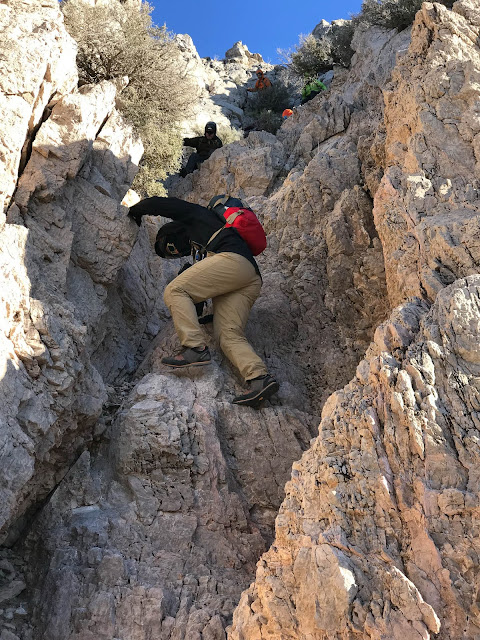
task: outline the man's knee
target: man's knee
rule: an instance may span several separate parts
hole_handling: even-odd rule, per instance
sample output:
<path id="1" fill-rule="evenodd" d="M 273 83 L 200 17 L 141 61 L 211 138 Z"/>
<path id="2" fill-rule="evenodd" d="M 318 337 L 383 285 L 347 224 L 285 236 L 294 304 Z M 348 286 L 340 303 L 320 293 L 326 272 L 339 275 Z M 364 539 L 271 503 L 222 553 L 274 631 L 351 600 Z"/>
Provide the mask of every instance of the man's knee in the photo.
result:
<path id="1" fill-rule="evenodd" d="M 166 287 L 164 291 L 164 301 L 166 305 L 169 309 L 171 308 L 172 300 L 172 298 L 174 294 L 178 290 L 175 284 L 175 280 L 172 280 Z"/>
<path id="2" fill-rule="evenodd" d="M 166 305 L 170 309 L 173 302 L 174 298 L 185 297 L 190 299 L 194 302 L 198 301 L 193 299 L 192 295 L 188 290 L 187 292 L 188 287 L 187 283 L 183 280 L 182 282 L 181 276 L 171 281 L 166 287 L 164 291 L 164 300 Z"/>

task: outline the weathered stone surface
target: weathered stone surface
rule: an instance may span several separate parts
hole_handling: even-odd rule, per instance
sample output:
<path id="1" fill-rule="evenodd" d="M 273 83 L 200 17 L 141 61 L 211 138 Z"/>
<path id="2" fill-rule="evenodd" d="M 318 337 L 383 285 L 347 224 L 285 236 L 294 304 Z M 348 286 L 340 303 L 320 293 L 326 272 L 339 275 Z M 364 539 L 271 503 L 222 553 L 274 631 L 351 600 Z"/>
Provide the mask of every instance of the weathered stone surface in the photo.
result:
<path id="1" fill-rule="evenodd" d="M 94 460 L 84 453 L 43 512 L 36 534 L 26 541 L 26 548 L 48 566 L 43 583 L 37 585 L 32 603 L 40 636 L 54 640 L 63 638 L 124 637 L 147 640 L 153 634 L 160 638 L 201 638 L 224 639 L 229 616 L 242 591 L 249 583 L 256 560 L 266 545 L 260 531 L 270 532 L 292 461 L 308 446 L 310 418 L 301 412 L 286 408 L 266 408 L 259 412 L 234 407 L 226 401 L 225 378 L 216 363 L 210 373 L 199 372 L 192 380 L 184 375 L 151 373 L 141 379 L 127 398 L 109 436 Z M 158 370 L 163 344 L 151 355 L 151 369 Z"/>
<path id="2" fill-rule="evenodd" d="M 114 108 L 115 89 L 108 83 L 57 96 L 35 138 L 0 240 L 1 304 L 1 349 L 4 375 L 0 383 L 2 525 L 8 545 L 23 532 L 14 549 L 0 549 L 1 640 L 151 640 L 233 640 L 367 638 L 476 639 L 480 634 L 476 597 L 478 577 L 477 467 L 478 358 L 480 279 L 472 274 L 476 264 L 476 199 L 468 184 L 461 195 L 461 175 L 476 188 L 476 97 L 478 14 L 474 3 L 464 0 L 452 10 L 425 4 L 411 32 L 357 31 L 353 44 L 357 52 L 348 71 L 336 69 L 328 91 L 297 110 L 275 137 L 262 131 L 218 151 L 191 176 L 178 181 L 171 194 L 206 204 L 214 193 L 228 192 L 241 197 L 257 211 L 269 235 L 269 248 L 259 259 L 265 285 L 247 327 L 247 336 L 280 383 L 280 392 L 259 412 L 230 404 L 242 385 L 213 340 L 211 326 L 204 327 L 214 362 L 206 371 L 171 373 L 162 368 L 161 357 L 178 347 L 161 292 L 185 261 L 162 261 L 151 251 L 160 219 L 145 218 L 140 229 L 124 215 L 134 195 L 127 192 L 141 153 L 140 145 Z M 200 60 L 188 35 L 176 39 L 189 72 L 198 74 L 198 119 L 185 124 L 187 134 L 228 108 L 232 122 L 240 122 L 253 62 L 239 44 L 236 62 Z M 254 576 L 255 563 L 272 541 L 276 517 L 276 539 L 258 564 L 256 582 L 240 597 Z M 33 520 L 30 511 L 53 489 L 52 495 Z M 440 280 L 433 284 L 429 275 L 441 257 Z M 416 131 L 429 132 L 425 148 L 417 145 Z M 319 435 L 307 448 L 324 406 Z M 437 168 L 451 183 L 436 183 Z M 424 243 L 409 245 L 411 232 Z M 450 132 L 457 148 L 447 152 Z"/>
<path id="3" fill-rule="evenodd" d="M 396 305 L 411 295 L 425 295 L 431 299 L 446 285 L 463 276 L 478 272 L 480 257 L 478 253 L 479 174 L 478 139 L 480 124 L 478 113 L 480 54 L 478 43 L 479 27 L 474 18 L 476 3 L 465 1 L 456 4 L 452 12 L 441 5 L 425 3 L 415 22 L 411 47 L 400 59 L 391 84 L 385 92 L 386 169 L 375 203 L 375 222 L 388 259 L 386 271 L 390 301 Z"/>
<path id="4" fill-rule="evenodd" d="M 20 178 L 13 203 L 8 211 L 8 223 L 0 233 L 2 286 L 1 290 L 2 362 L 1 398 L 2 408 L 2 438 L 0 470 L 3 491 L 0 512 L 0 530 L 5 538 L 9 526 L 34 503 L 49 492 L 93 433 L 93 429 L 105 399 L 104 382 L 90 361 L 95 343 L 90 334 L 99 318 L 106 312 L 106 290 L 95 283 L 109 284 L 114 280 L 129 254 L 136 235 L 133 223 L 126 219 L 124 210 L 118 203 L 127 190 L 142 152 L 140 144 L 114 111 L 115 87 L 109 82 L 95 87 L 86 87 L 57 99 L 48 118 L 35 133 L 31 154 Z M 53 34 L 62 47 L 71 42 L 65 32 L 55 4 L 46 2 L 42 10 L 30 3 L 19 3 L 17 12 L 10 11 L 12 29 L 21 32 L 25 25 L 46 24 L 56 19 L 45 32 Z M 68 290 L 78 292 L 70 277 L 71 272 L 79 273 L 75 266 L 83 268 L 83 286 L 91 289 L 83 300 L 83 313 L 78 312 L 75 299 L 68 300 Z M 62 89 L 77 73 L 54 63 L 49 72 L 51 86 Z M 95 222 L 85 223 L 86 210 L 95 212 Z M 37 74 L 43 73 L 43 63 L 36 67 Z M 17 530 L 13 527 L 8 534 L 14 539 Z"/>
<path id="5" fill-rule="evenodd" d="M 480 276 L 472 276 L 441 291 L 432 310 L 419 301 L 406 304 L 378 329 L 366 359 L 359 364 L 355 380 L 325 403 L 318 439 L 294 469 L 276 525 L 275 543 L 258 564 L 256 584 L 243 596 L 235 617 L 231 638 L 335 637 L 340 633 L 371 638 L 431 638 L 476 638 L 479 631 L 475 599 L 477 543 L 475 516 L 478 501 L 472 490 L 477 480 L 476 438 L 479 320 L 478 307 Z"/>
<path id="6" fill-rule="evenodd" d="M 390 300 L 397 303 L 414 294 L 437 300 L 431 312 L 421 300 L 402 305 L 375 333 L 374 342 L 351 383 L 328 399 L 324 407 L 319 439 L 295 466 L 276 524 L 276 539 L 258 565 L 256 583 L 242 596 L 229 637 L 233 640 L 358 637 L 373 638 L 477 638 L 480 623 L 475 602 L 477 539 L 474 521 L 475 499 L 469 492 L 476 482 L 476 439 L 478 340 L 478 275 L 445 286 L 463 274 L 478 272 L 476 254 L 476 168 L 471 144 L 476 85 L 469 80 L 479 67 L 475 13 L 471 2 L 458 2 L 453 12 L 440 5 L 424 5 L 415 22 L 409 52 L 401 57 L 385 98 L 386 143 L 382 152 L 382 130 L 373 137 L 375 155 L 386 169 L 382 181 L 371 172 L 368 184 L 375 195 L 375 223 L 383 244 Z M 326 236 L 332 249 L 338 248 L 335 222 Z M 459 188 L 465 178 L 474 188 Z"/>
<path id="7" fill-rule="evenodd" d="M 185 136 L 198 135 L 202 133 L 206 122 L 212 120 L 216 122 L 221 133 L 222 127 L 229 129 L 232 125 L 238 128 L 242 126 L 244 115 L 243 110 L 247 103 L 247 81 L 251 80 L 252 87 L 255 79 L 254 72 L 259 65 L 275 79 L 275 71 L 272 65 L 264 62 L 260 54 L 252 54 L 244 44 L 238 42 L 226 52 L 224 60 L 213 60 L 209 58 L 202 59 L 198 54 L 190 36 L 185 34 L 175 36 L 175 41 L 179 49 L 181 58 L 185 71 L 197 86 L 197 94 L 191 105 L 192 111 L 182 127 Z"/>
<path id="8" fill-rule="evenodd" d="M 40 123 L 47 104 L 70 92 L 76 85 L 78 78 L 75 62 L 76 46 L 65 30 L 58 3 L 54 0 L 46 0 L 42 4 L 42 11 L 38 11 L 38 3 L 34 0 L 5 0 L 0 5 L 0 28 L 2 32 L 0 72 L 0 145 L 2 149 L 0 157 L 0 208 L 3 213 L 10 200 L 16 185 L 21 159 L 26 160 L 29 142 Z"/>
<path id="9" fill-rule="evenodd" d="M 256 63 L 261 65 L 263 62 L 261 55 L 257 53 L 252 54 L 248 49 L 249 48 L 240 41 L 237 41 L 231 48 L 225 52 L 225 59 L 229 61 L 233 59 L 233 60 L 237 60 L 244 64 L 249 66 Z"/>

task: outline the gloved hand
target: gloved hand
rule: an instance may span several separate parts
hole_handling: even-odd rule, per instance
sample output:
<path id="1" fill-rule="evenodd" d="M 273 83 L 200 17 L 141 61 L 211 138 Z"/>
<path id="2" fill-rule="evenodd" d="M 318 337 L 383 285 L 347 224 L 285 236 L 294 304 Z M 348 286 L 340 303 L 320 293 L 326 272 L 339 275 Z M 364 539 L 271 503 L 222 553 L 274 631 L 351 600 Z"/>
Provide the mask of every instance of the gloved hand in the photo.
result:
<path id="1" fill-rule="evenodd" d="M 128 215 L 129 217 L 133 219 L 138 226 L 141 226 L 141 221 L 143 213 L 141 212 L 137 206 L 138 205 L 133 205 L 130 209 Z"/>

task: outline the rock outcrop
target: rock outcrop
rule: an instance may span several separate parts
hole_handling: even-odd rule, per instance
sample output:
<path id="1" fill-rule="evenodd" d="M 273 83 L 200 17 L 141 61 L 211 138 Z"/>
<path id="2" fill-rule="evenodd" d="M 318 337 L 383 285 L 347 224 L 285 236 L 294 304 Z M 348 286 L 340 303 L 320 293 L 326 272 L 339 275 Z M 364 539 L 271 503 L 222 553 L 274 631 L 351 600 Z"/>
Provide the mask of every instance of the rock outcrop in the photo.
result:
<path id="1" fill-rule="evenodd" d="M 244 43 L 238 42 L 226 52 L 223 60 L 207 58 L 201 59 L 190 36 L 186 35 L 176 35 L 175 41 L 179 49 L 181 58 L 184 64 L 184 73 L 192 79 L 197 90 L 191 113 L 187 121 L 182 125 L 185 136 L 198 135 L 203 132 L 206 122 L 212 120 L 216 122 L 219 127 L 240 129 L 244 123 L 245 117 L 244 110 L 247 105 L 248 97 L 247 87 L 254 85 L 256 79 L 254 71 L 260 66 L 275 83 L 276 74 L 282 72 L 281 68 L 277 68 L 263 61 L 262 57 L 257 53 L 252 54 Z"/>
<path id="2" fill-rule="evenodd" d="M 226 191 L 243 199 L 259 213 L 270 239 L 260 260 L 264 291 L 253 309 L 246 335 L 280 382 L 280 393 L 258 411 L 230 404 L 241 383 L 205 328 L 214 361 L 209 371 L 171 374 L 162 368 L 160 357 L 177 343 L 161 293 L 183 262 L 161 261 L 151 251 L 159 220 L 146 218 L 139 230 L 121 206 L 142 153 L 141 144 L 114 108 L 117 89 L 111 82 L 76 89 L 75 48 L 63 27 L 56 0 L 7 0 L 0 4 L 0 20 L 37 58 L 2 75 L 2 193 L 7 213 L 0 229 L 2 288 L 0 640 L 335 640 L 341 638 L 476 639 L 480 634 L 476 518 L 479 486 L 477 480 L 480 276 L 477 275 L 479 14 L 473 0 L 459 0 L 452 9 L 425 3 L 412 29 L 404 32 L 357 31 L 349 71 L 337 69 L 328 91 L 297 110 L 275 135 L 259 131 L 218 151 L 169 193 L 205 204 L 213 194 Z M 228 52 L 229 61 L 200 60 L 188 36 L 177 37 L 201 93 L 208 94 L 221 110 L 242 97 L 250 66 L 258 62 L 240 42 Z M 198 120 L 214 118 L 209 97 Z M 222 112 L 235 124 L 235 108 Z"/>
<path id="3" fill-rule="evenodd" d="M 458 3 L 452 12 L 441 5 L 424 5 L 413 27 L 413 43 L 394 71 L 391 85 L 385 87 L 386 169 L 375 203 L 375 222 L 386 254 L 390 256 L 386 270 L 390 301 L 394 306 L 409 296 L 425 295 L 434 300 L 438 291 L 458 278 L 477 273 L 480 255 L 474 238 L 478 236 L 478 214 L 480 210 L 480 135 L 478 70 L 480 66 L 480 51 L 478 47 L 480 20 L 469 4 Z"/>
<path id="4" fill-rule="evenodd" d="M 480 624 L 476 601 L 478 573 L 475 516 L 477 509 L 477 418 L 478 406 L 479 276 L 470 274 L 478 272 L 475 225 L 478 215 L 476 150 L 477 117 L 471 112 L 478 100 L 478 37 L 480 24 L 473 3 L 457 2 L 452 12 L 440 5 L 424 4 L 414 23 L 410 48 L 400 59 L 385 90 L 384 172 L 374 198 L 375 225 L 383 245 L 390 305 L 401 304 L 375 332 L 375 338 L 351 383 L 330 397 L 324 406 L 318 439 L 295 466 L 276 524 L 276 540 L 258 565 L 256 582 L 243 596 L 234 618 L 231 639 L 363 637 L 368 638 L 477 638 Z"/>
<path id="5" fill-rule="evenodd" d="M 130 253 L 135 239 L 135 226 L 125 219 L 125 210 L 119 204 L 133 178 L 143 148 L 114 108 L 116 89 L 110 82 L 76 91 L 75 47 L 63 28 L 58 4 L 53 0 L 40 11 L 35 2 L 1 4 L 8 13 L 12 32 L 19 31 L 18 44 L 37 57 L 26 62 L 18 84 L 18 69 L 14 64 L 1 80 L 10 93 L 4 99 L 23 105 L 16 120 L 2 119 L 2 139 L 12 141 L 3 158 L 5 200 L 11 204 L 0 234 L 2 285 L 2 419 L 0 531 L 4 536 L 13 523 L 48 494 L 91 438 L 106 397 L 105 384 L 91 360 L 100 335 L 93 335 L 106 311 L 108 291 Z M 5 39 L 3 47 L 10 53 L 10 40 Z M 27 114 L 28 99 L 35 107 Z M 22 156 L 25 166 L 17 177 Z"/>

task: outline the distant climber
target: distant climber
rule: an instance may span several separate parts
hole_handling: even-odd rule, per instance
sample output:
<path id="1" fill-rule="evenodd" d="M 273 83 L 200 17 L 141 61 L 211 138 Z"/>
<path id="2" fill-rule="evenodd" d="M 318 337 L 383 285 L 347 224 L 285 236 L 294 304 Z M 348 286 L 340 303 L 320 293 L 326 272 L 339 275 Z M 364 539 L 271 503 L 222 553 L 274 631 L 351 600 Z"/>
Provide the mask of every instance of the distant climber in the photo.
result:
<path id="1" fill-rule="evenodd" d="M 292 115 L 293 115 L 293 110 L 288 108 L 286 108 L 282 113 L 282 119 L 285 120 Z"/>
<path id="2" fill-rule="evenodd" d="M 176 198 L 154 197 L 148 198 L 131 207 L 129 214 L 139 226 L 143 215 L 166 216 L 174 221 L 166 225 L 168 232 L 157 238 L 155 249 L 158 255 L 165 258 L 176 258 L 196 253 L 200 259 L 169 283 L 165 289 L 164 300 L 170 311 L 183 350 L 176 355 L 162 358 L 162 363 L 173 368 L 208 365 L 211 361 L 210 353 L 197 317 L 195 304 L 211 298 L 213 303 L 213 318 L 214 334 L 227 358 L 237 367 L 249 387 L 247 392 L 234 398 L 232 403 L 255 407 L 278 391 L 279 386 L 276 380 L 268 374 L 265 364 L 247 341 L 244 331 L 251 308 L 259 295 L 262 282 L 258 266 L 248 245 L 236 229 L 226 227 L 223 213 L 232 206 L 227 198 L 218 196 L 211 201 L 208 208 Z"/>
<path id="3" fill-rule="evenodd" d="M 272 86 L 272 84 L 268 77 L 265 76 L 262 69 L 257 69 L 256 73 L 257 77 L 257 80 L 254 86 L 255 87 L 247 88 L 247 92 L 255 92 L 263 90 Z"/>
<path id="4" fill-rule="evenodd" d="M 196 149 L 196 152 L 191 154 L 184 169 L 181 169 L 180 174 L 183 177 L 193 172 L 203 162 L 210 157 L 215 150 L 221 148 L 223 144 L 220 138 L 216 135 L 217 127 L 216 122 L 210 121 L 205 126 L 204 136 L 199 136 L 191 138 L 184 138 L 183 145 L 192 147 Z"/>
<path id="5" fill-rule="evenodd" d="M 301 98 L 302 96 L 301 105 L 302 105 L 311 100 L 322 91 L 326 91 L 326 86 L 319 80 L 311 77 L 307 78 L 307 79 L 302 91 Z"/>

